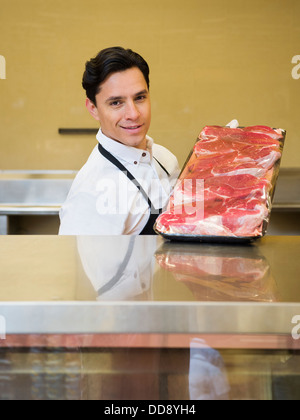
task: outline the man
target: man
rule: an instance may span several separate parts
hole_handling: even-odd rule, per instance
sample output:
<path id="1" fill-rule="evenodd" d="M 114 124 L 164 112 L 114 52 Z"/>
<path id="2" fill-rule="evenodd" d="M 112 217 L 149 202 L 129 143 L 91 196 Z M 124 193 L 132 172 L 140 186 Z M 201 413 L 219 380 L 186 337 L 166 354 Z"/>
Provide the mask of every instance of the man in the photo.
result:
<path id="1" fill-rule="evenodd" d="M 103 50 L 94 58 L 87 62 L 82 84 L 87 96 L 86 107 L 93 118 L 99 122 L 100 128 L 97 137 L 99 144 L 95 147 L 86 163 L 76 177 L 60 213 L 61 224 L 59 234 L 64 235 L 124 235 L 155 234 L 153 227 L 156 219 L 166 206 L 171 192 L 179 173 L 177 158 L 164 147 L 158 145 L 147 135 L 151 120 L 151 108 L 149 88 L 149 67 L 145 60 L 138 54 L 129 49 L 114 47 Z"/>

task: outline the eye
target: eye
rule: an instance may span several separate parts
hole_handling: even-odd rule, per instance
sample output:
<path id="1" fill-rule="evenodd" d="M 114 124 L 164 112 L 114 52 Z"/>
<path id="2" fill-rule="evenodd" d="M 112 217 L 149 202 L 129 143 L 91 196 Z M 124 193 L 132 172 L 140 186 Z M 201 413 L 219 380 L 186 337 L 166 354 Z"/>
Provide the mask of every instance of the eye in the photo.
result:
<path id="1" fill-rule="evenodd" d="M 140 95 L 136 97 L 136 101 L 141 102 L 145 100 L 147 98 L 146 95 Z"/>
<path id="2" fill-rule="evenodd" d="M 122 105 L 122 101 L 118 100 L 117 100 L 110 102 L 110 106 L 113 107 L 118 107 Z"/>
<path id="3" fill-rule="evenodd" d="M 120 108 L 123 104 L 124 101 L 120 99 L 115 99 L 109 102 L 109 106 L 112 108 Z"/>

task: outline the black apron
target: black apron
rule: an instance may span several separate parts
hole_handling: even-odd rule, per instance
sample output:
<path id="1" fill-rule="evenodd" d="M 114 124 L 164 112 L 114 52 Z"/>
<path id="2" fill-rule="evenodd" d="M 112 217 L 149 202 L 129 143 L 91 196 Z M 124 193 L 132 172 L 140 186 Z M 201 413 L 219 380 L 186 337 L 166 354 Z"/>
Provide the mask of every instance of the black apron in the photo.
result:
<path id="1" fill-rule="evenodd" d="M 113 164 L 128 177 L 130 181 L 134 183 L 134 184 L 142 194 L 145 199 L 148 203 L 150 210 L 150 216 L 148 221 L 146 225 L 140 234 L 141 235 L 153 235 L 157 233 L 154 230 L 154 225 L 158 216 L 162 213 L 162 209 L 155 209 L 150 199 L 145 191 L 142 187 L 130 172 L 126 169 L 124 165 L 108 151 L 99 143 L 98 148 L 100 153 Z M 158 160 L 154 158 L 164 171 L 165 171 L 169 177 L 170 175 L 168 172 Z"/>

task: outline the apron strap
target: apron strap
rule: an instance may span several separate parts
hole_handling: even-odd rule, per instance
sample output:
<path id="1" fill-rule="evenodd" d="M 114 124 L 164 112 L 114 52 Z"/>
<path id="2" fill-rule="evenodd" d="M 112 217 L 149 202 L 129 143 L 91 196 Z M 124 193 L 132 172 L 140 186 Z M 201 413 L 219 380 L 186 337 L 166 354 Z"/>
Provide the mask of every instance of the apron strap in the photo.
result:
<path id="1" fill-rule="evenodd" d="M 170 174 L 167 170 L 158 160 L 159 159 L 156 159 L 153 155 L 153 157 L 155 160 L 160 166 L 168 176 L 169 178 L 170 176 Z"/>
<path id="2" fill-rule="evenodd" d="M 127 170 L 125 166 L 108 151 L 99 143 L 98 148 L 100 153 L 107 159 L 124 173 L 129 179 L 136 186 L 143 196 L 148 203 L 149 207 L 151 208 L 151 212 L 155 212 L 156 210 L 147 194 L 143 188 L 140 184 L 131 173 Z"/>

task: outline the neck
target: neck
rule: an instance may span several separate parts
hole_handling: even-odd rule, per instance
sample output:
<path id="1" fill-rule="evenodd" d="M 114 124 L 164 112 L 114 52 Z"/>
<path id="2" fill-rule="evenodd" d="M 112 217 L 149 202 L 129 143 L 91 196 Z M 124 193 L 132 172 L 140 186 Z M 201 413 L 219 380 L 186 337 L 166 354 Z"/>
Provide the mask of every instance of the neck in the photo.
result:
<path id="1" fill-rule="evenodd" d="M 134 147 L 141 150 L 145 150 L 146 152 L 147 148 L 147 140 L 146 138 L 137 146 Z"/>

